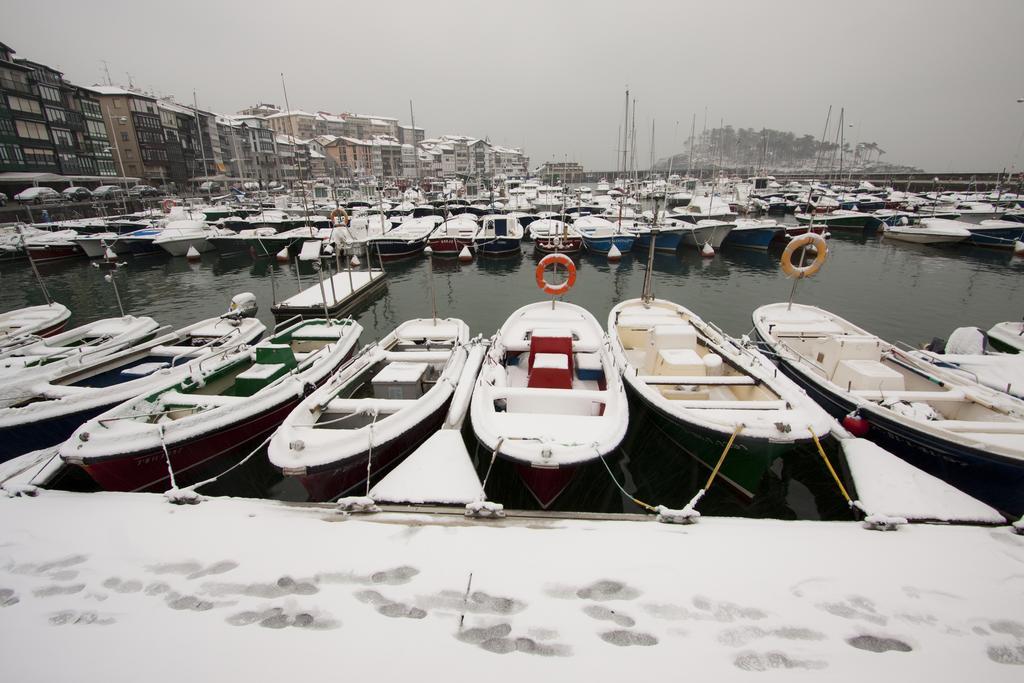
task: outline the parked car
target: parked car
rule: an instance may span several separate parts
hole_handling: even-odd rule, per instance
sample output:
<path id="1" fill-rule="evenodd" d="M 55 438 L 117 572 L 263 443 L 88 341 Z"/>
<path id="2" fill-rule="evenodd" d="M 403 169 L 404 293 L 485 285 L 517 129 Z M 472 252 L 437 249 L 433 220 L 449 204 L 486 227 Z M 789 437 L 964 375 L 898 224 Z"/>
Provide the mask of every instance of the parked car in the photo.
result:
<path id="1" fill-rule="evenodd" d="M 14 199 L 19 202 L 26 203 L 40 204 L 45 202 L 49 203 L 54 202 L 60 202 L 63 198 L 61 194 L 52 188 L 40 186 L 41 187 L 31 187 L 15 195 Z"/>
<path id="2" fill-rule="evenodd" d="M 123 189 L 117 186 L 111 185 L 102 185 L 92 190 L 92 195 L 93 199 L 113 199 L 119 197 L 124 194 Z"/>
<path id="3" fill-rule="evenodd" d="M 128 191 L 128 195 L 134 197 L 152 197 L 159 196 L 160 192 L 156 188 L 146 185 L 139 184 L 131 187 Z"/>
<path id="4" fill-rule="evenodd" d="M 66 199 L 74 201 L 88 201 L 92 196 L 92 192 L 86 188 L 79 186 L 73 186 L 64 189 L 61 193 Z"/>

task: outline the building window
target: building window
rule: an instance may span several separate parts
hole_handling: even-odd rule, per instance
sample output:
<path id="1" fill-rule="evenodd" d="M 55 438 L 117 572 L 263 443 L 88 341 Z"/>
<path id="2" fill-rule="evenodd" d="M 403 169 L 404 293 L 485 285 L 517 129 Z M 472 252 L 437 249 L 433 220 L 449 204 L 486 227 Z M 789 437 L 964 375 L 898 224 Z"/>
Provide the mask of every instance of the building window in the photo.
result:
<path id="1" fill-rule="evenodd" d="M 18 135 L 23 138 L 42 140 L 50 141 L 50 138 L 45 124 L 27 121 L 17 120 L 16 125 Z"/>
<path id="2" fill-rule="evenodd" d="M 113 103 L 114 108 L 120 109 L 122 105 L 120 99 L 115 99 L 114 98 Z"/>
<path id="3" fill-rule="evenodd" d="M 56 144 L 70 147 L 74 147 L 76 143 L 74 136 L 69 131 L 58 129 L 52 129 L 53 139 Z"/>
<path id="4" fill-rule="evenodd" d="M 66 111 L 52 107 L 45 107 L 46 116 L 49 121 L 54 122 L 63 123 L 67 121 Z"/>
<path id="5" fill-rule="evenodd" d="M 60 92 L 57 88 L 50 86 L 42 85 L 38 85 L 38 90 L 42 99 L 59 104 L 62 103 Z"/>
<path id="6" fill-rule="evenodd" d="M 8 103 L 11 110 L 37 114 L 41 114 L 42 110 L 38 102 L 24 98 L 18 97 L 8 96 Z"/>
<path id="7" fill-rule="evenodd" d="M 17 145 L 4 144 L 0 144 L 0 162 L 7 164 L 13 163 L 20 164 L 24 164 L 24 158 L 21 150 Z"/>
<path id="8" fill-rule="evenodd" d="M 82 99 L 80 103 L 82 111 L 88 118 L 101 119 L 102 117 L 101 109 L 98 103 L 94 102 L 94 101 Z"/>
<path id="9" fill-rule="evenodd" d="M 89 120 L 86 122 L 88 134 L 93 137 L 106 139 L 106 129 L 102 122 L 98 121 Z"/>
<path id="10" fill-rule="evenodd" d="M 24 148 L 23 151 L 25 157 L 26 163 L 36 165 L 56 165 L 56 158 L 53 152 L 50 150 L 34 148 Z"/>
<path id="11" fill-rule="evenodd" d="M 13 122 L 8 119 L 0 119 L 0 135 L 13 136 L 16 134 Z"/>

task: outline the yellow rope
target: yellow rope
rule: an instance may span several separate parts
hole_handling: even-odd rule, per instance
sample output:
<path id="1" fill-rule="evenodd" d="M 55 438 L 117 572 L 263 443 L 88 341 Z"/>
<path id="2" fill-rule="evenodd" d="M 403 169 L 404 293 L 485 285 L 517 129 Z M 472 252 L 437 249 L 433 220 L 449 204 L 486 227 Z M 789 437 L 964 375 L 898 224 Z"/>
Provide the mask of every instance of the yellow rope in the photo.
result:
<path id="1" fill-rule="evenodd" d="M 845 488 L 830 462 L 826 455 L 818 437 L 816 435 L 811 427 L 808 427 L 808 430 L 811 434 L 818 451 L 826 465 L 828 470 L 832 476 L 848 504 L 852 506 L 854 503 Z"/>
<path id="2" fill-rule="evenodd" d="M 623 495 L 630 499 L 634 503 L 647 511 L 656 513 L 660 510 L 656 507 L 639 500 L 628 493 L 624 488 L 616 479 L 604 457 L 598 452 L 598 458 L 604 465 L 610 476 L 613 482 Z"/>
<path id="3" fill-rule="evenodd" d="M 743 423 L 738 423 L 721 455 L 712 471 L 704 487 L 705 491 L 709 489 L 712 482 L 717 475 L 721 466 L 722 465 L 727 454 L 730 450 L 737 436 L 744 427 Z"/>

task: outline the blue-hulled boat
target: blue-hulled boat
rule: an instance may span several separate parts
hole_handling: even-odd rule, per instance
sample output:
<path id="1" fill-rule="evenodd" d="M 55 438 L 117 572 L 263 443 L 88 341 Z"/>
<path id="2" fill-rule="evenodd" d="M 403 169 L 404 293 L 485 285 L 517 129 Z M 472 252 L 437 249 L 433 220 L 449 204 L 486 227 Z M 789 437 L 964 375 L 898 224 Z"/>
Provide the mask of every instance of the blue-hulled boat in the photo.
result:
<path id="1" fill-rule="evenodd" d="M 811 397 L 836 418 L 855 414 L 866 436 L 899 457 L 1005 513 L 1018 518 L 1024 511 L 1024 402 L 984 386 L 971 379 L 929 364 L 827 311 L 808 305 L 777 303 L 759 307 L 752 316 L 757 336 L 769 347 L 782 370 L 806 390 Z"/>
<path id="2" fill-rule="evenodd" d="M 480 226 L 473 237 L 472 242 L 472 248 L 479 254 L 489 256 L 500 256 L 521 253 L 521 244 L 524 232 L 524 228 L 515 217 L 504 215 L 485 215 L 480 218 Z"/>
<path id="3" fill-rule="evenodd" d="M 637 235 L 629 231 L 625 226 L 621 227 L 612 221 L 596 216 L 583 216 L 574 221 L 574 226 L 580 233 L 587 250 L 596 253 L 608 253 L 613 245 L 617 248 L 620 253 L 627 253 L 631 251 L 637 239 Z"/>
<path id="4" fill-rule="evenodd" d="M 761 250 L 767 250 L 771 242 L 785 233 L 785 228 L 772 219 L 761 220 L 751 219 L 737 219 L 734 226 L 725 238 L 723 244 L 728 247 L 736 247 Z"/>
<path id="5" fill-rule="evenodd" d="M 366 244 L 369 254 L 384 259 L 395 259 L 415 256 L 423 251 L 431 234 L 445 220 L 439 216 L 430 215 L 406 220 L 398 227 L 377 235 L 371 235 L 366 240 Z"/>
<path id="6" fill-rule="evenodd" d="M 680 220 L 664 219 L 658 224 L 658 234 L 654 237 L 654 250 L 665 252 L 676 252 L 685 235 L 690 234 L 693 226 Z M 627 229 L 638 237 L 634 245 L 644 249 L 649 249 L 652 238 L 650 225 L 636 224 Z"/>
<path id="7" fill-rule="evenodd" d="M 1012 249 L 1016 240 L 1024 241 L 1024 223 L 1013 221 L 988 219 L 976 224 L 963 222 L 963 227 L 969 230 L 971 235 L 966 242 L 981 246 Z"/>

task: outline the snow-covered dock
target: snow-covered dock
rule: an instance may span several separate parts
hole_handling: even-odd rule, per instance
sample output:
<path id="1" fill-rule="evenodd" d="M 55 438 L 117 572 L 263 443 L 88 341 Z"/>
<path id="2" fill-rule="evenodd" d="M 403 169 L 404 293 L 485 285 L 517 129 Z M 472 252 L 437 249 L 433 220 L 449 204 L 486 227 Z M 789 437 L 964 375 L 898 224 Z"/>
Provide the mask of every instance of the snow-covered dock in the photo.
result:
<path id="1" fill-rule="evenodd" d="M 342 516 L 329 507 L 217 498 L 194 506 L 173 506 L 155 494 L 83 494 L 43 491 L 37 497 L 0 499 L 0 666 L 10 680 L 58 679 L 180 681 L 183 675 L 209 680 L 299 680 L 340 672 L 353 679 L 398 680 L 433 672 L 447 680 L 627 680 L 642 671 L 645 677 L 748 681 L 753 672 L 837 680 L 1019 680 L 1024 662 L 1024 538 L 1003 527 L 912 525 L 887 533 L 867 531 L 858 524 L 711 518 L 690 527 L 648 521 L 562 520 L 533 516 L 480 521 L 461 516 L 385 512 L 367 516 Z"/>
<path id="2" fill-rule="evenodd" d="M 380 292 L 386 282 L 386 273 L 378 268 L 369 270 L 343 270 L 324 280 L 322 284 L 318 281 L 294 295 L 272 306 L 271 310 L 278 321 L 286 320 L 295 316 L 312 317 L 323 317 L 325 305 L 330 316 L 340 316 L 348 313 L 373 294 Z"/>

